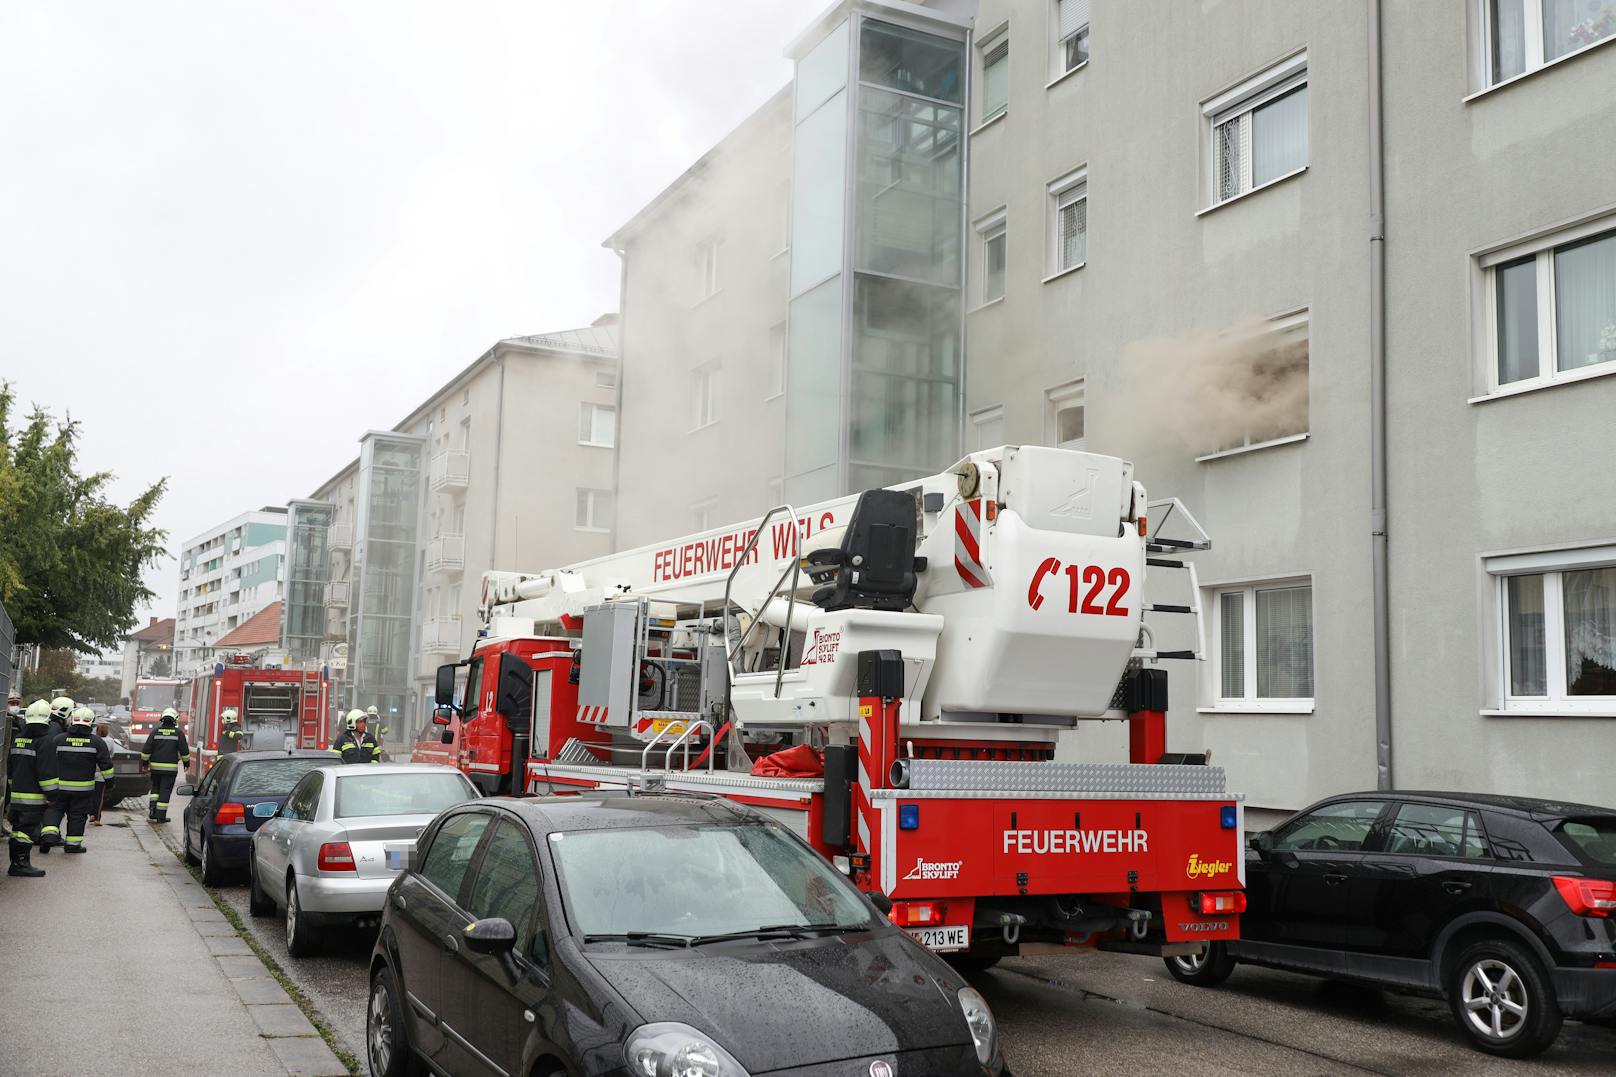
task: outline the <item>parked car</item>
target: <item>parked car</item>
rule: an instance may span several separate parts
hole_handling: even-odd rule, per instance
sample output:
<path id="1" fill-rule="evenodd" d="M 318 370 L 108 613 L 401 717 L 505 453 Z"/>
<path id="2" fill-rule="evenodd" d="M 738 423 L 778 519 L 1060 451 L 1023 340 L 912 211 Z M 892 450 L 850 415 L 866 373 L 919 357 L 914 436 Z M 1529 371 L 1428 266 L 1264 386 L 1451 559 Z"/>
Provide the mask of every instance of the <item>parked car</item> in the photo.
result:
<path id="1" fill-rule="evenodd" d="M 253 834 L 269 819 L 274 817 L 300 779 L 314 768 L 330 764 L 333 755 L 329 751 L 301 750 L 290 752 L 282 751 L 238 752 L 222 755 L 198 786 L 184 785 L 175 790 L 175 795 L 193 797 L 185 809 L 182 822 L 182 844 L 186 862 L 201 865 L 203 881 L 213 886 L 224 880 L 227 874 L 247 866 Z"/>
<path id="2" fill-rule="evenodd" d="M 354 921 L 366 927 L 378 920 L 388 888 L 413 851 L 418 834 L 442 811 L 480 795 L 460 770 L 444 766 L 409 764 L 328 765 L 305 775 L 285 803 L 283 811 L 254 835 L 249 875 L 251 913 L 264 917 L 284 908 L 287 949 L 296 958 L 320 952 L 326 926 Z"/>
<path id="3" fill-rule="evenodd" d="M 563 1075 L 567 1074 L 744 1076 L 771 1072 L 996 1076 L 1005 1072 L 989 1007 L 952 969 L 896 927 L 832 865 L 778 823 L 727 800 L 671 795 L 587 796 L 481 800 L 446 812 L 422 835 L 417 856 L 391 887 L 372 961 L 367 1043 L 370 1072 L 378 1077 L 439 1073 Z"/>
<path id="4" fill-rule="evenodd" d="M 1242 962 L 1446 997 L 1458 1025 L 1481 1051 L 1512 1057 L 1529 1056 L 1551 1045 L 1565 1018 L 1601 1020 L 1616 1016 L 1616 861 L 1616 810 L 1515 797 L 1447 793 L 1396 793 L 1340 795 L 1311 806 L 1268 832 L 1252 836 L 1246 860 L 1246 905 L 1240 940 L 1165 959 L 1173 977 L 1203 987 L 1221 983 Z"/>
<path id="5" fill-rule="evenodd" d="M 116 807 L 129 797 L 145 797 L 150 791 L 150 776 L 143 770 L 139 751 L 131 744 L 126 726 L 109 716 L 97 722 L 94 729 L 107 743 L 112 753 L 114 772 L 112 778 L 102 784 L 103 797 L 102 804 L 103 810 Z"/>

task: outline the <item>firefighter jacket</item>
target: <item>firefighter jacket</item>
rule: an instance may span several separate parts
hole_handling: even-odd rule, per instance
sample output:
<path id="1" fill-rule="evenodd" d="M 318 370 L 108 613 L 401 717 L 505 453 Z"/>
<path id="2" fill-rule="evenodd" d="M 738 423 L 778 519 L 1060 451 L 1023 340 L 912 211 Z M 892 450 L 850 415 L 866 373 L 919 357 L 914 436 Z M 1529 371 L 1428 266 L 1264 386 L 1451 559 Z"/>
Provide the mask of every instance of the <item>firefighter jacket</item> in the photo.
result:
<path id="1" fill-rule="evenodd" d="M 380 750 L 378 742 L 368 731 L 345 730 L 335 743 L 331 746 L 330 751 L 338 755 L 344 764 L 367 764 L 380 762 Z"/>
<path id="2" fill-rule="evenodd" d="M 244 737 L 243 731 L 233 726 L 226 726 L 220 734 L 219 752 L 225 754 L 236 752 L 242 748 L 241 742 Z"/>
<path id="3" fill-rule="evenodd" d="M 177 772 L 181 766 L 189 766 L 191 753 L 185 735 L 176 725 L 164 722 L 148 736 L 140 757 L 154 771 L 168 771 Z"/>
<path id="4" fill-rule="evenodd" d="M 21 733 L 14 737 L 8 758 L 8 783 L 7 794 L 13 806 L 43 808 L 47 797 L 55 794 L 57 787 L 55 756 L 50 747 L 49 723 L 38 722 L 23 724 Z"/>
<path id="5" fill-rule="evenodd" d="M 93 793 L 98 779 L 103 780 L 112 776 L 113 767 L 111 750 L 104 739 L 94 734 L 88 726 L 71 726 L 66 733 L 57 733 L 49 739 L 49 749 L 54 755 L 58 792 L 64 795 Z"/>

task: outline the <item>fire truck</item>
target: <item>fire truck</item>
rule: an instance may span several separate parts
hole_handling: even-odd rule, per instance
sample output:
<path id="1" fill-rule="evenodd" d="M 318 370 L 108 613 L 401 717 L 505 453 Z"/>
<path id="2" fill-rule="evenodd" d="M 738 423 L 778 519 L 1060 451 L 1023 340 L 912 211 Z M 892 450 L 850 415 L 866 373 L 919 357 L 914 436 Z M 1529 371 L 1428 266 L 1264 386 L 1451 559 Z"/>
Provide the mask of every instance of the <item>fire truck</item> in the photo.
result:
<path id="1" fill-rule="evenodd" d="M 175 678 L 138 678 L 131 690 L 129 730 L 131 741 L 136 747 L 140 747 L 157 724 L 164 710 L 173 707 L 179 711 L 181 728 L 189 732 L 190 708 L 190 686 L 188 680 Z"/>
<path id="2" fill-rule="evenodd" d="M 1207 756 L 1166 751 L 1166 659 L 1201 659 L 1205 645 L 1192 552 L 1211 543 L 1177 500 L 1150 504 L 1128 461 L 1030 445 L 975 452 L 940 474 L 803 508 L 778 507 L 760 519 L 539 573 L 485 573 L 479 638 L 467 660 L 438 669 L 435 722 L 445 730 L 431 754 L 451 759 L 487 792 L 667 791 L 721 796 L 753 806 L 793 828 L 865 891 L 892 901 L 892 918 L 929 947 L 976 966 L 1043 947 L 1099 947 L 1160 955 L 1191 952 L 1207 941 L 1236 938 L 1243 907 L 1242 802 Z M 1128 762 L 1074 759 L 1079 723 L 1107 719 L 1128 722 Z M 1185 592 L 1179 603 L 1155 602 L 1146 577 Z"/>
<path id="3" fill-rule="evenodd" d="M 244 735 L 238 747 L 242 750 L 326 749 L 329 745 L 329 709 L 333 695 L 327 669 L 282 668 L 251 654 L 231 654 L 216 662 L 212 670 L 193 679 L 190 700 L 191 713 L 196 716 L 191 747 L 198 760 L 196 779 L 198 783 L 220 756 L 223 710 L 236 708 Z"/>

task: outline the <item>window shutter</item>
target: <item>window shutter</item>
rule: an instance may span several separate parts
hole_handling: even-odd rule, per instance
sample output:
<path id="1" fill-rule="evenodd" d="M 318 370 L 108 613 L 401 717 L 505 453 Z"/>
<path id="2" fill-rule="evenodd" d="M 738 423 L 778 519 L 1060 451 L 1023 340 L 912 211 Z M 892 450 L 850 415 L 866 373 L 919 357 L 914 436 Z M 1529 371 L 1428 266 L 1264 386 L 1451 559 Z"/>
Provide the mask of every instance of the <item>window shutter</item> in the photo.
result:
<path id="1" fill-rule="evenodd" d="M 1080 190 L 1075 196 L 1067 196 L 1060 208 L 1059 221 L 1059 233 L 1060 269 L 1072 268 L 1086 259 L 1086 199 Z"/>
<path id="2" fill-rule="evenodd" d="M 1309 586 L 1256 590 L 1257 666 L 1257 697 L 1262 698 L 1310 698 L 1313 694 L 1312 630 L 1311 590 Z"/>
<path id="3" fill-rule="evenodd" d="M 1058 9 L 1058 24 L 1057 40 L 1064 40 L 1088 24 L 1090 4 L 1089 0 L 1059 0 Z"/>

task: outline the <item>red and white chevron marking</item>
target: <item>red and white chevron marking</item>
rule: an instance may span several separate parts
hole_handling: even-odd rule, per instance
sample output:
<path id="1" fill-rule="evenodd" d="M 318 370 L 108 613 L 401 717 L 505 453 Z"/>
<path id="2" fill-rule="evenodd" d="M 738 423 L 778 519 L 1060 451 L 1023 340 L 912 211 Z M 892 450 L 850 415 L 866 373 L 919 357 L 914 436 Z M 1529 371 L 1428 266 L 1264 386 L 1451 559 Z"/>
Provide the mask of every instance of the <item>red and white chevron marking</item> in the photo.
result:
<path id="1" fill-rule="evenodd" d="M 887 787 L 892 764 L 897 754 L 897 700 L 889 704 L 877 697 L 861 697 L 859 703 L 858 782 L 855 791 L 856 825 L 859 851 L 871 857 L 872 866 L 880 863 L 878 844 L 880 829 L 879 814 L 869 796 L 869 790 Z"/>
<path id="2" fill-rule="evenodd" d="M 982 498 L 976 498 L 962 502 L 957 506 L 955 516 L 955 570 L 967 588 L 986 588 L 992 579 L 981 563 Z"/>
<path id="3" fill-rule="evenodd" d="M 603 706 L 578 706 L 576 721 L 585 724 L 600 725 L 606 722 L 609 712 L 609 707 Z"/>

